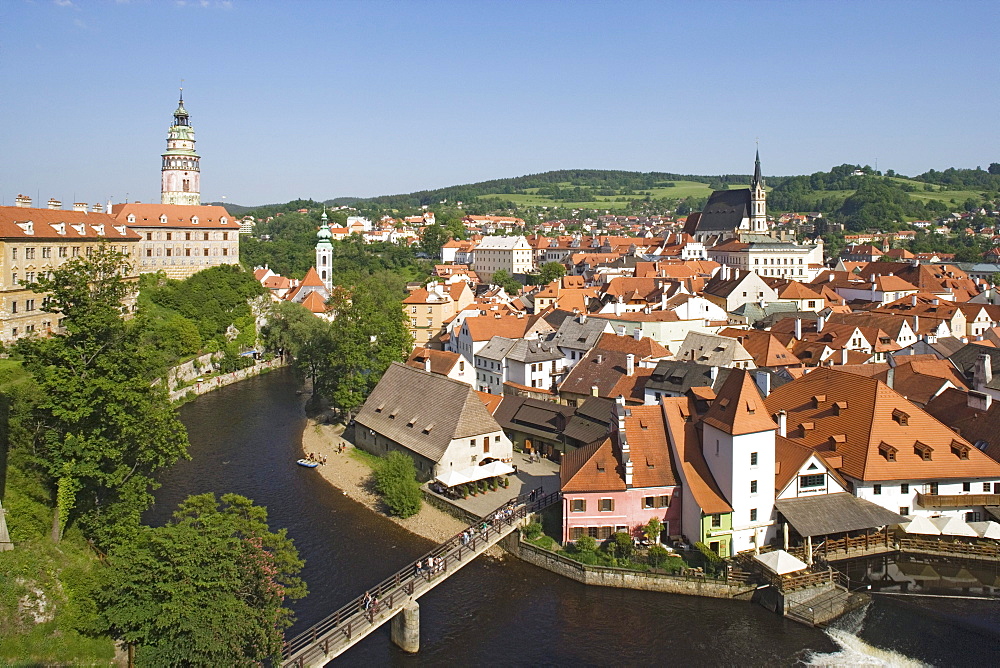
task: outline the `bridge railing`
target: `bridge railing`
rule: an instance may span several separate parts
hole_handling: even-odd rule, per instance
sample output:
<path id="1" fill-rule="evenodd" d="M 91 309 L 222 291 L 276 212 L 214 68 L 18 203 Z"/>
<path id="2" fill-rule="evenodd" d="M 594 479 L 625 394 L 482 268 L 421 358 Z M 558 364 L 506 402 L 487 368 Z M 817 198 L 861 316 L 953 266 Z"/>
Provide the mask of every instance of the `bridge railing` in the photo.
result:
<path id="1" fill-rule="evenodd" d="M 313 645 L 320 645 L 326 654 L 333 641 L 327 636 L 335 629 L 340 629 L 345 640 L 350 640 L 355 630 L 365 623 L 374 624 L 379 613 L 393 608 L 397 602 L 413 595 L 420 580 L 430 582 L 440 574 L 448 571 L 448 567 L 470 555 L 476 556 L 478 551 L 493 540 L 499 532 L 514 525 L 529 515 L 558 501 L 561 493 L 555 492 L 545 496 L 534 492 L 518 496 L 477 522 L 443 542 L 417 560 L 412 562 L 294 638 L 285 642 L 282 659 L 287 660 L 293 655 Z M 428 564 L 431 557 L 435 565 L 417 570 L 417 563 Z"/>

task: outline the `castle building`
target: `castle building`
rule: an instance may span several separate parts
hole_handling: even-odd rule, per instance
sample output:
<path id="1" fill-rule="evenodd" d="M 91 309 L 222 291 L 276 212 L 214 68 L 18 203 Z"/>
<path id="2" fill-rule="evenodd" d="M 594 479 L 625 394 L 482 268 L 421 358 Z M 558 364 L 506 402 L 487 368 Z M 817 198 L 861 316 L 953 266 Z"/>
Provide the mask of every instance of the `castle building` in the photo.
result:
<path id="1" fill-rule="evenodd" d="M 182 89 L 178 107 L 174 113 L 174 124 L 168 129 L 167 150 L 162 155 L 161 178 L 161 204 L 200 205 L 200 157 L 195 151 L 194 129 L 191 125 L 188 113 L 184 107 Z"/>
<path id="2" fill-rule="evenodd" d="M 239 240 L 241 224 L 221 206 L 200 204 L 200 157 L 194 150 L 194 134 L 181 98 L 174 114 L 174 123 L 168 132 L 167 151 L 162 155 L 161 204 L 130 202 L 111 205 L 109 211 L 118 225 L 126 225 L 140 236 L 136 265 L 140 273 L 164 272 L 168 278 L 184 279 L 205 268 L 225 264 L 239 264 Z"/>
<path id="3" fill-rule="evenodd" d="M 102 211 L 101 204 L 88 211 L 85 203 L 76 203 L 72 211 L 62 210 L 60 201 L 51 199 L 46 209 L 32 208 L 30 196 L 18 195 L 14 207 L 0 207 L 0 342 L 9 343 L 25 336 L 44 335 L 61 332 L 61 316 L 41 309 L 46 295 L 32 289 L 28 286 L 74 258 L 89 256 L 101 243 L 109 244 L 112 250 L 124 253 L 132 267 L 125 279 L 134 281 L 139 277 L 134 267 L 140 239 L 138 234 Z M 124 304 L 130 310 L 134 304 L 134 294 Z"/>

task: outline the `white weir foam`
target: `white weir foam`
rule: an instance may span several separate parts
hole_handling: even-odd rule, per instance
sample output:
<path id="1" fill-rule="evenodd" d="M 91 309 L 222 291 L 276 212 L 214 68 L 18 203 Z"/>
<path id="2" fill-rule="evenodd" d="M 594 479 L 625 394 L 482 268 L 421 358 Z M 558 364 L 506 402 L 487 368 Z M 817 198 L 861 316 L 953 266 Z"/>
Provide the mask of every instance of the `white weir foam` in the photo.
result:
<path id="1" fill-rule="evenodd" d="M 805 665 L 826 668 L 853 666 L 881 666 L 897 668 L 923 668 L 926 664 L 894 651 L 876 647 L 866 642 L 857 635 L 863 626 L 869 606 L 867 605 L 859 609 L 849 612 L 824 631 L 841 648 L 837 651 L 828 653 L 811 652 L 804 659 Z"/>

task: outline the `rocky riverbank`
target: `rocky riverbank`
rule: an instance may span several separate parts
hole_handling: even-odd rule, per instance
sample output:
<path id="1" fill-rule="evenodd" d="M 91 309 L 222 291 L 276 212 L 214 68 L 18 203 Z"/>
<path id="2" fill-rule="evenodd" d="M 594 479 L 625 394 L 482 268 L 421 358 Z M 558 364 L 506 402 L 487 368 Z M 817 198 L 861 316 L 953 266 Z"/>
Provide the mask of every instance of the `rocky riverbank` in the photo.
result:
<path id="1" fill-rule="evenodd" d="M 386 517 L 412 533 L 435 542 L 441 542 L 453 536 L 465 528 L 465 524 L 447 513 L 426 503 L 416 515 L 403 519 L 389 515 L 385 512 L 380 500 L 372 489 L 370 480 L 372 469 L 367 463 L 350 454 L 355 447 L 343 438 L 343 426 L 322 424 L 310 419 L 302 435 L 302 450 L 305 455 L 312 454 L 326 458 L 326 464 L 315 469 L 329 483 L 357 502 Z M 336 452 L 341 444 L 346 448 L 343 453 Z"/>

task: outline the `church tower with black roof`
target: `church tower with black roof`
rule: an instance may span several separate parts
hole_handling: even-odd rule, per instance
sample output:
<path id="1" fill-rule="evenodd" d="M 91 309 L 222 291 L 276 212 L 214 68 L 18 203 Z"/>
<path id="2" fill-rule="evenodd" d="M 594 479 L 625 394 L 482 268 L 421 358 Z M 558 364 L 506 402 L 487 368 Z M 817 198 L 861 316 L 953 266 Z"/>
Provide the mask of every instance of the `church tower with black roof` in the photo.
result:
<path id="1" fill-rule="evenodd" d="M 758 148 L 756 153 L 754 174 L 750 189 L 751 201 L 750 229 L 751 233 L 767 234 L 768 228 L 766 213 L 766 196 L 765 183 L 761 173 L 761 168 Z"/>

